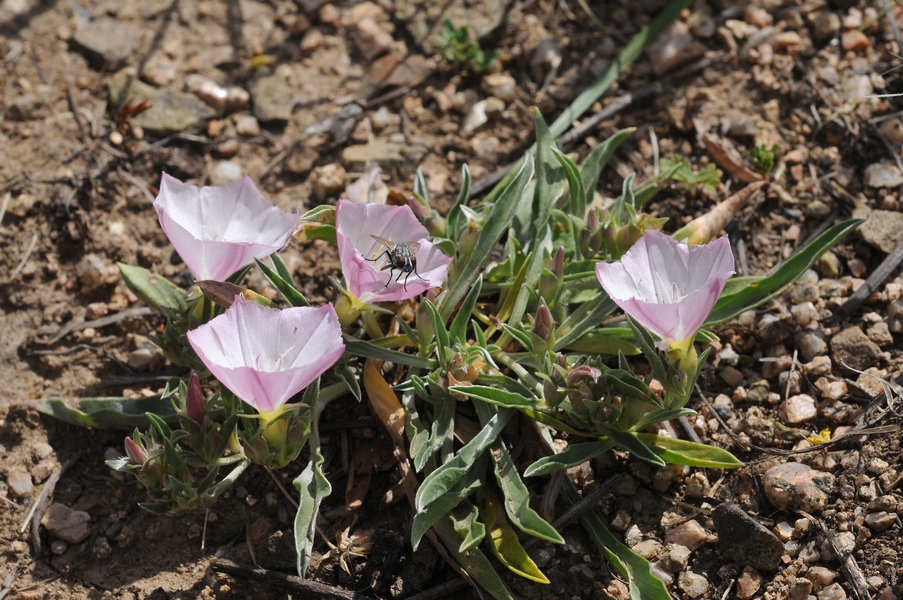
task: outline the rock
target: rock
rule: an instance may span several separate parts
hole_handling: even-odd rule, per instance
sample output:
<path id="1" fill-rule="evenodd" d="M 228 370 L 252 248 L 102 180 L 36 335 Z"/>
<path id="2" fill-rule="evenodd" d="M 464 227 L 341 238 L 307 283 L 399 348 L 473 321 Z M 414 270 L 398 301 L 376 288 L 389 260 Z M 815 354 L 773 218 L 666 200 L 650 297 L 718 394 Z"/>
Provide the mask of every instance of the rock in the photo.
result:
<path id="1" fill-rule="evenodd" d="M 691 497 L 700 498 L 707 496 L 711 490 L 711 486 L 704 472 L 698 471 L 691 475 L 687 484 L 687 495 Z"/>
<path id="2" fill-rule="evenodd" d="M 808 326 L 819 318 L 819 313 L 813 302 L 806 302 L 791 307 L 790 311 L 796 322 L 800 327 L 806 327 Z M 799 347 L 799 334 L 794 339 Z M 824 342 L 824 340 L 818 335 L 820 341 Z"/>
<path id="3" fill-rule="evenodd" d="M 691 571 L 683 571 L 678 578 L 678 586 L 691 598 L 698 598 L 703 596 L 708 590 L 708 581 L 703 575 L 697 574 Z"/>
<path id="4" fill-rule="evenodd" d="M 738 600 L 750 600 L 760 588 L 764 578 L 753 567 L 745 566 L 741 575 L 737 580 L 737 587 L 736 596 Z"/>
<path id="5" fill-rule="evenodd" d="M 485 114 L 488 119 L 496 119 L 502 114 L 505 108 L 505 104 L 501 99 L 491 96 L 485 100 Z"/>
<path id="6" fill-rule="evenodd" d="M 299 47 L 303 53 L 309 55 L 316 51 L 320 47 L 321 47 L 325 40 L 323 33 L 318 29 L 312 29 L 306 33 L 300 42 Z"/>
<path id="7" fill-rule="evenodd" d="M 294 562 L 295 547 L 293 537 L 282 531 L 277 531 L 268 537 L 263 546 L 257 550 L 257 561 L 260 566 L 271 569 L 289 570 L 293 568 Z"/>
<path id="8" fill-rule="evenodd" d="M 767 344 L 772 345 L 778 344 L 788 338 L 792 333 L 794 329 L 794 324 L 788 319 L 781 318 L 773 314 L 765 313 L 758 321 L 756 325 L 756 337 L 761 341 Z"/>
<path id="9" fill-rule="evenodd" d="M 488 118 L 486 109 L 487 101 L 483 100 L 473 104 L 463 121 L 461 127 L 461 133 L 465 135 L 473 132 L 488 122 Z"/>
<path id="10" fill-rule="evenodd" d="M 813 34 L 816 40 L 823 42 L 832 39 L 840 32 L 841 24 L 839 16 L 835 13 L 826 9 L 822 9 L 810 14 L 809 19 L 813 27 Z"/>
<path id="11" fill-rule="evenodd" d="M 896 515 L 883 511 L 870 513 L 865 517 L 865 522 L 869 528 L 876 532 L 883 532 L 892 526 L 896 520 Z"/>
<path id="12" fill-rule="evenodd" d="M 134 51 L 140 38 L 141 30 L 137 23 L 102 18 L 83 25 L 76 30 L 71 40 L 72 45 L 84 54 L 93 67 L 100 69 L 115 70 L 122 66 Z"/>
<path id="13" fill-rule="evenodd" d="M 787 598 L 787 600 L 806 600 L 813 588 L 813 583 L 807 579 L 803 578 L 796 578 L 790 583 Z"/>
<path id="14" fill-rule="evenodd" d="M 516 91 L 517 87 L 515 79 L 510 75 L 499 73 L 486 75 L 483 79 L 482 84 L 482 90 L 489 95 L 505 102 L 513 102 L 516 98 Z"/>
<path id="15" fill-rule="evenodd" d="M 666 544 L 678 544 L 686 547 L 693 551 L 700 547 L 704 543 L 712 539 L 702 526 L 695 520 L 691 520 L 675 527 L 668 532 L 665 537 Z"/>
<path id="16" fill-rule="evenodd" d="M 713 511 L 712 516 L 718 535 L 720 547 L 725 556 L 730 560 L 762 570 L 773 570 L 779 566 L 784 549 L 782 542 L 771 532 L 752 518 L 736 504 L 723 503 Z"/>
<path id="17" fill-rule="evenodd" d="M 15 496 L 21 498 L 30 497 L 34 491 L 34 487 L 31 475 L 22 467 L 12 467 L 7 475 L 7 483 L 9 487 L 9 491 Z"/>
<path id="18" fill-rule="evenodd" d="M 357 47 L 359 51 L 366 61 L 371 61 L 389 51 L 393 42 L 392 36 L 386 31 L 371 17 L 365 17 L 357 22 L 357 35 L 355 39 Z"/>
<path id="19" fill-rule="evenodd" d="M 862 371 L 874 365 L 881 358 L 881 350 L 879 346 L 870 340 L 858 326 L 852 326 L 834 335 L 831 341 L 832 356 L 834 363 L 854 369 L 858 371 Z"/>
<path id="20" fill-rule="evenodd" d="M 140 75 L 142 80 L 158 88 L 165 87 L 174 81 L 178 74 L 175 63 L 167 58 L 157 55 L 153 55 L 142 68 Z"/>
<path id="21" fill-rule="evenodd" d="M 346 183 L 346 171 L 340 164 L 332 163 L 317 168 L 311 173 L 312 187 L 312 196 L 316 201 L 321 202 L 340 193 L 345 189 Z"/>
<path id="22" fill-rule="evenodd" d="M 818 566 L 812 566 L 807 573 L 807 578 L 812 582 L 815 587 L 816 591 L 820 590 L 829 585 L 835 580 L 838 574 L 824 567 Z"/>
<path id="23" fill-rule="evenodd" d="M 795 305 L 807 302 L 816 302 L 820 297 L 820 289 L 816 282 L 808 281 L 795 284 L 790 290 L 788 295 L 791 303 Z"/>
<path id="24" fill-rule="evenodd" d="M 656 75 L 662 75 L 681 65 L 703 56 L 706 50 L 706 46 L 695 39 L 690 32 L 688 26 L 681 21 L 674 21 L 646 50 L 647 56 L 652 64 L 653 70 Z"/>
<path id="25" fill-rule="evenodd" d="M 59 556 L 63 554 L 68 550 L 69 546 L 65 541 L 61 540 L 53 540 L 50 546 L 50 550 L 53 555 Z"/>
<path id="26" fill-rule="evenodd" d="M 94 253 L 91 253 L 86 255 L 81 259 L 76 267 L 76 273 L 81 286 L 80 291 L 84 296 L 89 296 L 104 287 L 117 283 L 120 277 L 118 268 L 106 259 Z"/>
<path id="27" fill-rule="evenodd" d="M 224 157 L 231 157 L 238 153 L 240 146 L 239 140 L 234 139 L 228 139 L 217 145 L 216 152 Z"/>
<path id="28" fill-rule="evenodd" d="M 350 146 L 343 149 L 341 156 L 342 160 L 346 167 L 353 171 L 361 172 L 367 162 L 377 162 L 385 168 L 394 166 L 400 168 L 401 172 L 414 172 L 426 152 L 426 146 L 421 143 L 413 143 L 390 141 L 378 139 L 366 144 Z"/>
<path id="29" fill-rule="evenodd" d="M 249 115 L 244 115 L 239 117 L 236 123 L 236 131 L 240 136 L 252 137 L 260 134 L 260 126 L 257 119 L 253 116 Z"/>
<path id="30" fill-rule="evenodd" d="M 890 253 L 903 238 L 903 213 L 895 211 L 877 210 L 870 210 L 864 208 L 854 210 L 853 218 L 866 218 L 865 222 L 859 227 L 859 234 L 865 242 L 880 249 L 886 253 Z"/>
<path id="31" fill-rule="evenodd" d="M 824 339 L 821 331 L 808 329 L 799 332 L 794 336 L 794 340 L 800 353 L 806 361 L 810 361 L 819 356 L 826 355 L 828 346 Z"/>
<path id="32" fill-rule="evenodd" d="M 847 596 L 842 587 L 837 583 L 833 583 L 821 591 L 817 595 L 817 600 L 846 600 Z"/>
<path id="33" fill-rule="evenodd" d="M 804 394 L 797 394 L 787 399 L 784 405 L 784 409 L 787 417 L 787 422 L 791 424 L 796 424 L 808 421 L 817 416 L 817 408 L 815 399 L 808 395 Z"/>
<path id="34" fill-rule="evenodd" d="M 222 161 L 215 166 L 211 172 L 209 177 L 210 185 L 219 186 L 234 182 L 240 180 L 244 175 L 241 165 L 233 161 Z"/>
<path id="35" fill-rule="evenodd" d="M 74 511 L 61 503 L 54 503 L 47 510 L 42 518 L 41 523 L 51 535 L 69 543 L 78 543 L 90 536 L 90 529 L 89 525 L 90 515 L 82 511 Z"/>
<path id="36" fill-rule="evenodd" d="M 881 321 L 870 326 L 867 330 L 866 334 L 869 339 L 880 347 L 892 345 L 894 341 L 888 326 L 887 322 Z"/>
<path id="37" fill-rule="evenodd" d="M 648 560 L 651 560 L 657 557 L 662 550 L 663 547 L 661 543 L 652 539 L 644 540 L 634 545 L 631 549 L 638 554 Z"/>
<path id="38" fill-rule="evenodd" d="M 506 2 L 502 0 L 485 0 L 478 2 L 471 0 L 450 0 L 440 3 L 429 0 L 394 0 L 394 18 L 402 23 L 414 41 L 427 55 L 437 52 L 437 37 L 442 27 L 443 20 L 448 19 L 458 26 L 464 24 L 468 26 L 471 40 L 478 39 L 498 27 L 505 15 Z"/>
<path id="39" fill-rule="evenodd" d="M 285 123 L 291 119 L 293 103 L 293 94 L 283 77 L 274 74 L 260 78 L 251 85 L 250 96 L 252 100 L 254 116 L 263 123 Z"/>
<path id="40" fill-rule="evenodd" d="M 126 71 L 121 71 L 107 81 L 111 102 L 120 107 L 129 99 L 136 103 L 146 98 L 151 107 L 147 110 L 135 116 L 131 121 L 134 126 L 143 128 L 149 134 L 160 137 L 188 130 L 200 130 L 206 121 L 216 116 L 216 112 L 192 94 L 168 90 L 158 90 L 142 82 Z"/>
<path id="41" fill-rule="evenodd" d="M 96 560 L 101 561 L 105 560 L 111 556 L 113 549 L 106 537 L 100 536 L 92 542 L 91 553 Z"/>
<path id="42" fill-rule="evenodd" d="M 852 30 L 842 33 L 841 44 L 844 51 L 859 51 L 868 49 L 870 45 L 870 40 L 865 34 L 857 30 Z"/>
<path id="43" fill-rule="evenodd" d="M 686 568 L 690 558 L 691 552 L 688 548 L 679 544 L 667 544 L 658 557 L 658 562 L 662 568 L 671 573 L 676 573 Z"/>
<path id="44" fill-rule="evenodd" d="M 763 485 L 765 493 L 771 503 L 780 509 L 791 510 L 800 509 L 810 513 L 822 510 L 827 503 L 828 495 L 833 489 L 835 482 L 835 477 L 829 473 L 817 471 L 806 465 L 798 463 L 791 462 L 773 467 L 764 473 L 763 480 Z"/>
<path id="45" fill-rule="evenodd" d="M 903 173 L 901 173 L 897 165 L 891 162 L 883 161 L 885 162 L 874 163 L 865 168 L 864 181 L 868 187 L 877 188 L 896 188 L 903 184 Z"/>
<path id="46" fill-rule="evenodd" d="M 872 95 L 874 88 L 870 76 L 863 74 L 861 75 L 852 75 L 847 78 L 843 85 L 844 101 L 866 100 L 866 96 Z"/>
<path id="47" fill-rule="evenodd" d="M 131 341 L 135 347 L 129 354 L 127 360 L 128 366 L 135 371 L 140 372 L 148 372 L 157 371 L 162 367 L 165 362 L 165 357 L 160 347 L 145 337 L 136 335 Z"/>

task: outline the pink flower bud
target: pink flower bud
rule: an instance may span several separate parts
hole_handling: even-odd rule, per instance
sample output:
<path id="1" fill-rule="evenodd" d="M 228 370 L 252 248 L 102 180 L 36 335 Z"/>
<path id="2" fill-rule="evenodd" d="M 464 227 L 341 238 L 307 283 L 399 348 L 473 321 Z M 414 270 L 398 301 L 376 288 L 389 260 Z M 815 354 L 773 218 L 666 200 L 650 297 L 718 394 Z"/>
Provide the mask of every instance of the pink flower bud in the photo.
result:
<path id="1" fill-rule="evenodd" d="M 186 405 L 185 411 L 187 416 L 199 424 L 203 422 L 205 414 L 204 409 L 204 399 L 197 373 L 192 371 L 187 388 Z"/>
<path id="2" fill-rule="evenodd" d="M 125 448 L 126 454 L 129 459 L 130 464 L 137 465 L 144 465 L 147 460 L 147 455 L 143 448 L 130 437 L 128 435 L 125 439 Z"/>

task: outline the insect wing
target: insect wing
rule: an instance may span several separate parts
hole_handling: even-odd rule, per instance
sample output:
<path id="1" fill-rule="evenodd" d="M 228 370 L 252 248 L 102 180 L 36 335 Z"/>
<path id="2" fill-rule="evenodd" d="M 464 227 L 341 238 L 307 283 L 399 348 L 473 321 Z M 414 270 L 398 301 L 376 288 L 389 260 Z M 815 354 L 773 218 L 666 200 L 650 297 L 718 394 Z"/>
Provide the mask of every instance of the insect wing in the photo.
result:
<path id="1" fill-rule="evenodd" d="M 420 242 L 413 241 L 415 242 L 410 242 L 405 244 L 408 248 L 410 251 L 411 255 L 413 255 L 417 253 L 421 246 Z"/>
<path id="2" fill-rule="evenodd" d="M 396 243 L 392 242 L 378 236 L 371 234 L 371 237 L 379 243 L 387 248 L 391 252 L 395 251 Z M 419 248 L 419 243 L 418 246 Z"/>

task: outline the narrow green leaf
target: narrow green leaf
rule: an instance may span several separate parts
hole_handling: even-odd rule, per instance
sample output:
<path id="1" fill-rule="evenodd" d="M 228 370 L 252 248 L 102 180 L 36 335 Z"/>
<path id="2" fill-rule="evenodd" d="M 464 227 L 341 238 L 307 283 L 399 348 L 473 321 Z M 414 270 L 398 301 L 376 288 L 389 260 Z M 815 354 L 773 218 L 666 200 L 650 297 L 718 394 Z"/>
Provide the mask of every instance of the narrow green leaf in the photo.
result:
<path id="1" fill-rule="evenodd" d="M 659 579 L 652 573 L 649 561 L 634 552 L 614 536 L 608 528 L 596 509 L 592 509 L 582 514 L 580 520 L 585 529 L 599 549 L 603 551 L 613 565 L 628 581 L 630 595 L 633 600 L 672 600 L 663 581 Z M 562 487 L 562 495 L 573 506 L 582 500 L 573 483 L 567 480 Z"/>
<path id="2" fill-rule="evenodd" d="M 634 434 L 607 427 L 601 427 L 601 431 L 607 436 L 619 447 L 629 452 L 638 458 L 646 461 L 658 466 L 665 466 L 665 461 L 652 449 L 644 443 Z"/>
<path id="3" fill-rule="evenodd" d="M 371 342 L 355 339 L 345 334 L 344 339 L 346 349 L 346 353 L 356 356 L 367 358 L 373 358 L 388 361 L 399 364 L 431 370 L 436 368 L 437 364 L 436 361 L 429 358 L 413 355 L 381 347 Z"/>
<path id="4" fill-rule="evenodd" d="M 552 152 L 555 157 L 563 167 L 568 182 L 569 190 L 569 214 L 581 219 L 585 219 L 587 202 L 585 187 L 579 170 L 576 164 L 565 154 L 556 148 L 552 148 Z"/>
<path id="5" fill-rule="evenodd" d="M 501 323 L 502 327 L 510 336 L 514 338 L 530 353 L 534 353 L 534 347 L 528 335 L 524 332 L 514 328 L 505 323 Z"/>
<path id="6" fill-rule="evenodd" d="M 473 250 L 460 271 L 461 275 L 448 292 L 441 306 L 440 313 L 444 320 L 448 318 L 456 308 L 461 299 L 465 297 L 479 276 L 487 259 L 507 230 L 529 182 L 533 176 L 533 156 L 527 156 L 509 184 L 499 196 L 492 208 Z M 464 260 L 463 256 L 455 260 Z"/>
<path id="7" fill-rule="evenodd" d="M 581 464 L 605 453 L 612 449 L 615 444 L 610 438 L 600 441 L 572 444 L 560 453 L 541 458 L 528 467 L 524 473 L 525 477 L 544 475 L 560 470 L 570 468 Z"/>
<path id="8" fill-rule="evenodd" d="M 486 555 L 478 547 L 465 553 L 459 551 L 461 537 L 454 529 L 449 521 L 443 519 L 436 523 L 435 528 L 447 550 L 459 564 L 476 583 L 496 600 L 515 600 L 515 596 L 509 590 Z"/>
<path id="9" fill-rule="evenodd" d="M 255 259 L 257 265 L 264 276 L 270 283 L 280 294 L 291 307 L 306 307 L 311 305 L 297 288 L 289 275 L 288 280 L 284 277 L 276 270 L 272 269 L 260 260 Z"/>
<path id="10" fill-rule="evenodd" d="M 469 471 L 477 457 L 483 453 L 498 436 L 514 412 L 510 410 L 502 410 L 490 420 L 474 438 L 459 450 L 457 454 L 448 462 L 444 464 L 428 475 L 417 492 L 415 499 L 415 507 L 418 512 L 425 510 L 429 505 L 448 492 Z"/>
<path id="11" fill-rule="evenodd" d="M 539 569 L 523 548 L 516 533 L 504 517 L 495 492 L 488 490 L 483 490 L 483 500 L 480 507 L 480 517 L 489 531 L 490 548 L 501 563 L 514 573 L 527 579 L 540 583 L 546 584 L 550 583 L 548 579 Z"/>
<path id="12" fill-rule="evenodd" d="M 422 167 L 418 167 L 415 176 L 413 188 L 413 192 L 416 197 L 424 203 L 428 205 L 429 203 L 429 195 Z"/>
<path id="13" fill-rule="evenodd" d="M 636 424 L 632 429 L 638 431 L 644 428 L 657 423 L 676 419 L 687 416 L 692 416 L 696 414 L 695 410 L 684 408 L 677 409 L 654 409 L 646 413 Z"/>
<path id="14" fill-rule="evenodd" d="M 447 229 L 449 237 L 455 242 L 459 241 L 463 228 L 463 212 L 460 207 L 466 205 L 470 196 L 471 182 L 471 174 L 468 166 L 466 163 L 462 165 L 462 179 L 461 188 L 455 204 L 449 209 L 448 216 L 448 227 Z"/>
<path id="15" fill-rule="evenodd" d="M 311 433 L 308 439 L 310 451 L 310 460 L 305 468 L 292 483 L 300 495 L 299 503 L 294 522 L 293 533 L 297 557 L 296 563 L 298 575 L 303 579 L 311 558 L 316 530 L 316 522 L 322 500 L 332 492 L 331 486 L 323 471 L 324 458 L 320 451 L 320 439 L 316 414 L 319 395 L 319 377 L 304 391 L 303 402 L 308 405 L 313 416 L 311 420 Z"/>
<path id="16" fill-rule="evenodd" d="M 444 521 L 443 517 L 449 515 L 453 510 L 457 506 L 477 490 L 485 485 L 485 477 L 489 458 L 485 455 L 479 455 L 473 463 L 473 468 L 467 471 L 441 494 L 417 512 L 414 516 L 411 527 L 411 534 L 412 546 L 416 550 L 424 534 L 433 526 L 437 526 Z"/>
<path id="17" fill-rule="evenodd" d="M 534 510 L 530 506 L 530 493 L 520 477 L 512 459 L 503 444 L 497 442 L 492 445 L 491 457 L 493 456 L 496 479 L 502 491 L 504 508 L 511 522 L 522 531 L 530 535 L 549 542 L 562 544 L 564 540 L 551 524 L 546 521 Z"/>
<path id="18" fill-rule="evenodd" d="M 445 367 L 448 365 L 450 358 L 448 354 L 451 350 L 450 336 L 443 319 L 440 315 L 435 305 L 428 299 L 423 299 L 421 305 L 427 309 L 436 339 L 436 351 L 439 361 L 440 366 Z"/>
<path id="19" fill-rule="evenodd" d="M 456 341 L 462 344 L 467 344 L 466 328 L 474 308 L 481 292 L 483 279 L 480 274 L 472 288 L 468 293 L 456 314 L 449 329 L 449 333 L 451 340 Z"/>
<path id="20" fill-rule="evenodd" d="M 555 333 L 556 337 L 552 349 L 557 351 L 568 346 L 596 327 L 605 317 L 614 312 L 616 305 L 599 287 L 599 294 L 593 299 L 581 305 L 575 310 L 560 324 Z"/>
<path id="21" fill-rule="evenodd" d="M 147 413 L 155 414 L 167 421 L 173 423 L 177 421 L 172 400 L 168 397 L 158 395 L 136 399 L 121 397 L 105 397 L 85 398 L 79 399 L 74 407 L 61 398 L 49 398 L 25 402 L 28 407 L 64 422 L 75 425 L 94 428 L 130 430 L 136 428 L 147 428 L 150 424 Z"/>
<path id="22" fill-rule="evenodd" d="M 720 468 L 724 469 L 741 467 L 745 464 L 740 461 L 729 452 L 723 449 L 708 445 L 647 433 L 637 433 L 636 437 L 645 443 L 651 450 L 668 463 L 707 468 Z"/>
<path id="23" fill-rule="evenodd" d="M 862 223 L 863 219 L 850 219 L 831 227 L 807 246 L 799 250 L 769 275 L 762 277 L 746 277 L 730 279 L 703 327 L 724 322 L 775 297 L 785 288 L 794 282 L 826 251 Z"/>
<path id="24" fill-rule="evenodd" d="M 185 292 L 161 276 L 141 267 L 129 265 L 122 263 L 117 263 L 124 282 L 140 299 L 156 310 L 162 310 L 166 309 L 181 313 L 186 312 L 188 307 Z"/>
<path id="25" fill-rule="evenodd" d="M 458 549 L 459 552 L 466 553 L 476 548 L 485 537 L 486 533 L 485 525 L 479 521 L 479 511 L 475 505 L 468 503 L 466 507 L 460 505 L 453 510 L 451 515 L 452 527 L 463 539 Z"/>
<path id="26" fill-rule="evenodd" d="M 580 168 L 580 173 L 583 184 L 583 188 L 586 192 L 583 213 L 575 213 L 581 217 L 585 217 L 586 206 L 591 200 L 598 182 L 600 174 L 618 147 L 634 132 L 637 128 L 626 128 L 615 133 L 593 149 L 587 156 Z"/>

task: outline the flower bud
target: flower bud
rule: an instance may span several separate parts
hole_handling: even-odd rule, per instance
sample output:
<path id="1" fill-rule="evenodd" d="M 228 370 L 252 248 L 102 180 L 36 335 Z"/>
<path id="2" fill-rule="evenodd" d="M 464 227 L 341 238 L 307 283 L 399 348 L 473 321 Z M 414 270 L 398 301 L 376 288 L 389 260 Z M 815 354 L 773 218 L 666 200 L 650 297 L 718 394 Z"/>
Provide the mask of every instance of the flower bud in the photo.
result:
<path id="1" fill-rule="evenodd" d="M 548 273 L 544 273 L 540 278 L 538 284 L 539 295 L 549 303 L 555 300 L 558 290 L 563 281 L 563 271 L 565 251 L 564 247 L 560 246 L 552 257 L 548 267 Z"/>
<path id="2" fill-rule="evenodd" d="M 130 464 L 137 465 L 144 465 L 147 460 L 147 455 L 144 449 L 130 437 L 128 435 L 125 439 L 125 447 L 126 455 L 128 456 Z"/>
<path id="3" fill-rule="evenodd" d="M 565 249 L 563 246 L 559 246 L 549 265 L 549 269 L 555 277 L 560 277 L 563 275 L 563 271 L 565 255 Z"/>
<path id="4" fill-rule="evenodd" d="M 204 397 L 200 385 L 198 376 L 196 372 L 192 372 L 188 383 L 185 404 L 185 413 L 187 417 L 199 424 L 203 422 L 205 414 L 204 409 Z"/>
<path id="5" fill-rule="evenodd" d="M 600 370 L 594 367 L 587 365 L 581 365 L 569 371 L 567 379 L 567 387 L 572 388 L 576 388 L 582 383 L 586 383 L 591 385 L 597 383 L 602 374 Z"/>
<path id="6" fill-rule="evenodd" d="M 552 316 L 548 308 L 545 304 L 541 304 L 537 310 L 533 327 L 533 332 L 544 340 L 548 340 L 548 337 L 554 325 Z"/>

